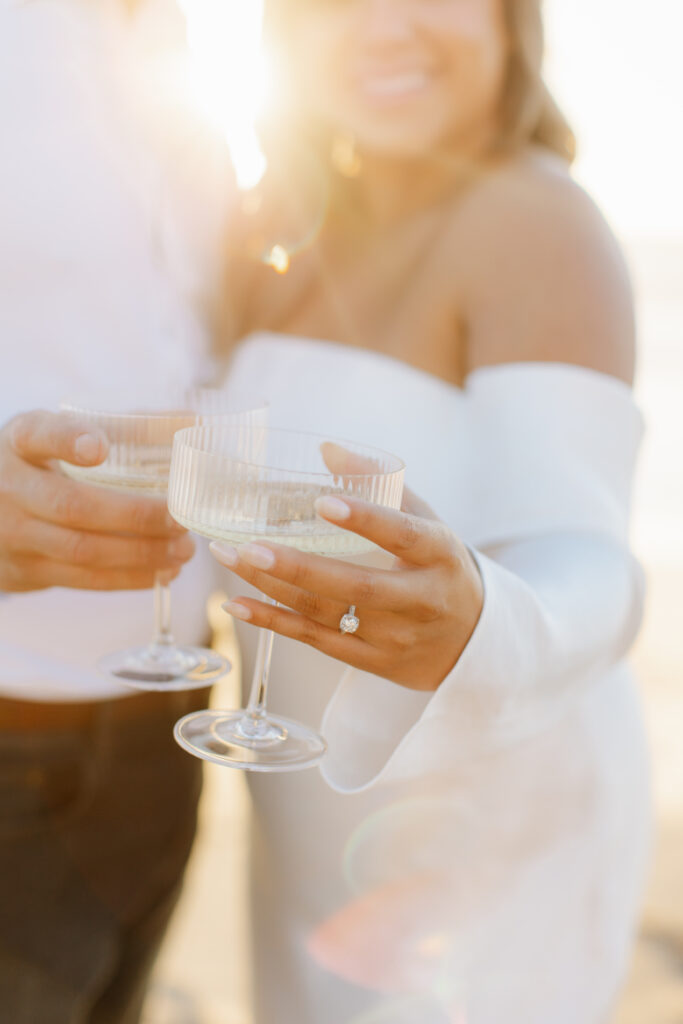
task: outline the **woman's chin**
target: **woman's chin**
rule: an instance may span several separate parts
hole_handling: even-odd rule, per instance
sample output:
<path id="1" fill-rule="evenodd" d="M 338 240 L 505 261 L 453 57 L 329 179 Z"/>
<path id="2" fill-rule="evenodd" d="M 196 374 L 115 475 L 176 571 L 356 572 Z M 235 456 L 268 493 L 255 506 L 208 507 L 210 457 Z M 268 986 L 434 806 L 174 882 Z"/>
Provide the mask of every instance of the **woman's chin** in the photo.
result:
<path id="1" fill-rule="evenodd" d="M 384 125 L 373 131 L 360 131 L 353 133 L 359 153 L 371 157 L 389 160 L 415 160 L 427 158 L 440 150 L 442 141 L 438 134 L 425 132 L 418 129 L 412 131 L 400 128 L 394 129 L 390 126 Z"/>

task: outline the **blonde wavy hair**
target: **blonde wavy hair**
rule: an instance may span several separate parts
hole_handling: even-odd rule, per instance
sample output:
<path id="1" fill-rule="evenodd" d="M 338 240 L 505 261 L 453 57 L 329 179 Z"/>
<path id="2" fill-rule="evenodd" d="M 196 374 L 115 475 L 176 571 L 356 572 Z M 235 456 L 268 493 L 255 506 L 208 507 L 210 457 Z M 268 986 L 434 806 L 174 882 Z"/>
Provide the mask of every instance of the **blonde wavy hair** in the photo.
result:
<path id="1" fill-rule="evenodd" d="M 503 149 L 513 150 L 528 143 L 534 143 L 556 153 L 571 164 L 576 156 L 576 141 L 574 133 L 552 96 L 544 81 L 542 71 L 545 43 L 542 9 L 542 0 L 502 0 L 509 46 L 508 66 L 502 94 L 500 114 L 500 133 L 496 145 Z"/>

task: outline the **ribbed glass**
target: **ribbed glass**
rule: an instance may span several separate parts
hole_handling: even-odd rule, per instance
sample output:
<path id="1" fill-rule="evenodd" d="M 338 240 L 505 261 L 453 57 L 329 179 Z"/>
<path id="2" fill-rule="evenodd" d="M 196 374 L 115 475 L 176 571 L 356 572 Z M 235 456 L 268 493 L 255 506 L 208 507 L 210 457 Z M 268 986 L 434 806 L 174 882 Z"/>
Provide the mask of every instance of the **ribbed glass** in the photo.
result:
<path id="1" fill-rule="evenodd" d="M 83 430 L 103 434 L 109 442 L 107 456 L 101 464 L 93 467 L 84 467 L 62 462 L 62 469 L 68 476 L 86 483 L 119 491 L 131 492 L 141 497 L 166 497 L 174 435 L 178 430 L 214 420 L 238 427 L 263 427 L 267 419 L 267 405 L 261 400 L 243 400 L 238 406 L 233 398 L 221 389 L 188 389 L 173 397 L 165 396 L 163 407 L 125 408 L 98 410 L 74 403 L 62 403 L 62 414 L 76 419 Z M 164 572 L 156 572 L 154 586 L 155 623 L 153 638 L 149 645 L 104 656 L 98 663 L 102 671 L 136 689 L 163 691 L 204 687 L 229 670 L 229 664 L 222 656 L 208 649 L 176 645 L 171 628 L 171 605 L 168 579 Z"/>
<path id="2" fill-rule="evenodd" d="M 109 444 L 107 458 L 97 467 L 84 467 L 62 462 L 61 467 L 68 476 L 91 484 L 153 496 L 164 496 L 167 491 L 173 440 L 176 431 L 206 422 L 213 416 L 226 416 L 226 422 L 250 426 L 264 426 L 267 421 L 267 405 L 259 400 L 246 401 L 239 406 L 220 389 L 198 388 L 185 391 L 167 401 L 162 409 L 100 411 L 74 404 L 64 403 L 60 406 L 62 413 L 77 418 L 83 427 L 105 435 Z"/>
<path id="3" fill-rule="evenodd" d="M 369 550 L 374 546 L 365 539 L 319 518 L 314 508 L 316 499 L 324 495 L 351 496 L 392 508 L 400 508 L 405 466 L 398 457 L 374 448 L 318 435 L 249 425 L 231 426 L 221 420 L 180 430 L 174 438 L 168 495 L 169 512 L 179 523 L 198 534 L 235 543 L 263 540 L 293 546 L 300 550 L 327 555 L 353 555 Z"/>

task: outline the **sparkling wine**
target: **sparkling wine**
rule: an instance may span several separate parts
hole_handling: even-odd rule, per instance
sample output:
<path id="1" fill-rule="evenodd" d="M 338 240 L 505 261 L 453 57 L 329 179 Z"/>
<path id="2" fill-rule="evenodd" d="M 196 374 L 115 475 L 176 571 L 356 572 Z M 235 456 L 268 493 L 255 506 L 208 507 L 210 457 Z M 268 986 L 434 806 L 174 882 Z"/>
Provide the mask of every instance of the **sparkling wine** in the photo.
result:
<path id="1" fill-rule="evenodd" d="M 236 543 L 267 541 L 290 546 L 302 551 L 330 556 L 357 555 L 374 549 L 373 543 L 317 516 L 315 502 L 321 496 L 351 496 L 390 508 L 400 508 L 404 469 L 401 459 L 373 448 L 303 432 L 266 429 L 237 431 L 219 425 L 215 427 L 200 426 L 180 431 L 175 437 L 169 483 L 168 506 L 170 514 L 186 528 L 210 538 Z M 248 707 L 244 710 L 194 712 L 177 722 L 173 735 L 181 746 L 197 757 L 249 771 L 294 771 L 317 764 L 325 753 L 326 742 L 305 724 L 266 712 L 266 702 L 274 633 L 263 630 L 261 636 Z"/>
<path id="2" fill-rule="evenodd" d="M 376 546 L 372 542 L 352 534 L 336 533 L 325 534 L 310 532 L 295 533 L 285 527 L 279 533 L 276 529 L 260 532 L 249 531 L 248 526 L 241 530 L 233 524 L 227 524 L 223 527 L 215 524 L 208 526 L 200 520 L 189 519 L 176 515 L 176 520 L 189 530 L 215 540 L 223 540 L 233 544 L 240 544 L 250 542 L 270 542 L 293 547 L 301 551 L 329 556 L 362 554 L 371 550 Z"/>
<path id="3" fill-rule="evenodd" d="M 213 539 L 237 543 L 267 541 L 294 547 L 302 551 L 326 555 L 354 555 L 372 550 L 375 546 L 366 539 L 337 527 L 318 517 L 314 508 L 316 499 L 324 495 L 336 494 L 343 498 L 344 490 L 314 484 L 282 481 L 260 482 L 251 486 L 243 481 L 234 485 L 226 481 L 214 481 L 207 486 L 208 500 L 190 503 L 183 511 L 171 507 L 172 513 L 178 522 L 190 530 Z"/>
<path id="4" fill-rule="evenodd" d="M 70 478 L 90 484 L 119 491 L 134 492 L 139 495 L 163 497 L 167 494 L 172 444 L 156 445 L 121 445 L 113 444 L 110 448 L 107 458 L 102 464 L 91 467 L 84 467 L 62 462 L 61 467 Z"/>

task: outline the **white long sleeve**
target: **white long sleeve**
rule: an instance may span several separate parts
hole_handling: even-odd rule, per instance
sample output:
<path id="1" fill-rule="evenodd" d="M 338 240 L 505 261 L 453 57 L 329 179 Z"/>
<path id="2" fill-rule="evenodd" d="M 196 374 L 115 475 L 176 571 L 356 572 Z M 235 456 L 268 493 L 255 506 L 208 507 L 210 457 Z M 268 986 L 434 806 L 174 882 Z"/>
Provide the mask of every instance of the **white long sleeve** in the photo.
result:
<path id="1" fill-rule="evenodd" d="M 548 726 L 588 689 L 603 682 L 624 658 L 637 632 L 642 613 L 643 575 L 627 546 L 630 486 L 642 429 L 641 417 L 626 386 L 596 373 L 564 366 L 518 365 L 475 373 L 468 391 L 473 448 L 477 455 L 470 479 L 478 518 L 467 533 L 485 585 L 482 617 L 457 665 L 433 695 L 404 690 L 383 679 L 348 668 L 325 713 L 322 728 L 330 747 L 322 772 L 333 789 L 355 792 L 376 782 L 444 772 L 461 760 L 517 741 Z"/>

